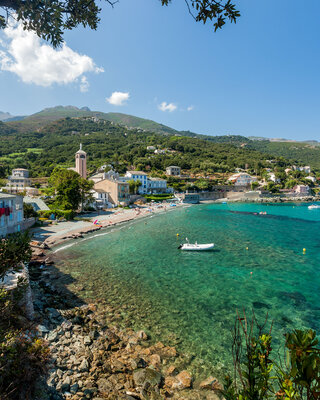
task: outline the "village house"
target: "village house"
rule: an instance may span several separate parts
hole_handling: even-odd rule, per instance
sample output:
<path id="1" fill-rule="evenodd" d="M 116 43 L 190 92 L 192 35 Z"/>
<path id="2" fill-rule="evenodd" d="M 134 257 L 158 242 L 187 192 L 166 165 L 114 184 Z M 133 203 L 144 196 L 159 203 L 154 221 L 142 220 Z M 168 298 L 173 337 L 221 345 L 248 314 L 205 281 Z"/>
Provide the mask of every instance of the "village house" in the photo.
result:
<path id="1" fill-rule="evenodd" d="M 109 206 L 109 193 L 104 189 L 98 189 L 96 188 L 91 191 L 92 196 L 94 200 L 92 206 L 97 209 L 101 209 L 108 208 Z"/>
<path id="2" fill-rule="evenodd" d="M 308 196 L 310 193 L 310 189 L 308 185 L 296 185 L 293 189 L 295 194 L 301 196 Z"/>
<path id="3" fill-rule="evenodd" d="M 229 177 L 228 181 L 232 183 L 236 186 L 247 186 L 251 184 L 252 183 L 257 181 L 257 178 L 253 177 L 250 175 L 246 173 L 238 173 L 236 174 L 235 174 L 230 177 Z"/>
<path id="4" fill-rule="evenodd" d="M 94 191 L 102 190 L 108 194 L 108 205 L 113 206 L 124 205 L 128 205 L 130 200 L 129 188 L 129 184 L 127 181 L 123 180 L 108 179 L 103 179 L 94 185 Z"/>
<path id="5" fill-rule="evenodd" d="M 138 189 L 138 193 L 141 194 L 147 194 L 148 190 L 148 178 L 147 173 L 146 173 L 142 171 L 127 171 L 125 175 L 125 179 L 128 180 L 134 180 L 135 182 L 139 180 L 141 182 L 141 186 Z"/>
<path id="6" fill-rule="evenodd" d="M 179 176 L 181 175 L 181 171 L 180 167 L 176 166 L 170 166 L 166 168 L 166 174 L 169 176 Z"/>
<path id="7" fill-rule="evenodd" d="M 167 181 L 163 179 L 159 178 L 148 178 L 147 183 L 147 185 L 148 193 L 154 194 L 152 193 L 166 193 L 167 191 Z"/>
<path id="8" fill-rule="evenodd" d="M 309 166 L 294 166 L 296 165 L 292 166 L 292 170 L 294 170 L 307 173 L 308 175 L 311 171 L 311 167 Z"/>
<path id="9" fill-rule="evenodd" d="M 21 231 L 22 230 L 23 218 L 23 197 L 9 194 L 5 193 L 0 193 L 0 237 L 3 237 L 9 234 Z"/>
<path id="10" fill-rule="evenodd" d="M 316 182 L 316 178 L 313 176 L 307 176 L 305 179 L 312 181 L 314 184 Z"/>
<path id="11" fill-rule="evenodd" d="M 26 169 L 22 168 L 12 169 L 12 174 L 8 177 L 8 181 L 6 189 L 10 191 L 11 192 L 20 192 L 25 190 L 30 187 L 31 183 L 31 179 L 29 177 L 29 171 Z"/>
<path id="12" fill-rule="evenodd" d="M 272 172 L 268 174 L 268 180 L 273 182 L 276 183 L 280 183 L 280 179 L 278 177 L 277 179 L 275 173 Z"/>

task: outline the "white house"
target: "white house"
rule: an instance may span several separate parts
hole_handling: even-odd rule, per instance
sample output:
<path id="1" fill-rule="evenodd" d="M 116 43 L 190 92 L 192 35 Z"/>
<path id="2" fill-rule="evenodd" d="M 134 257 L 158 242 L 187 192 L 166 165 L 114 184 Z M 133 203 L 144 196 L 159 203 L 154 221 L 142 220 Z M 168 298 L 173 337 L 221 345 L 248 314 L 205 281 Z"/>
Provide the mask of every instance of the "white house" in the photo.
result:
<path id="1" fill-rule="evenodd" d="M 299 167 L 301 166 L 294 166 L 296 165 L 292 166 L 292 169 L 295 170 L 302 172 L 308 173 L 308 175 L 311 171 L 311 167 L 309 166 L 305 166 Z"/>
<path id="2" fill-rule="evenodd" d="M 304 196 L 308 196 L 310 194 L 310 190 L 309 186 L 305 185 L 296 185 L 293 189 L 296 194 L 299 195 Z"/>
<path id="3" fill-rule="evenodd" d="M 146 194 L 148 191 L 148 177 L 146 173 L 142 171 L 127 171 L 125 175 L 126 180 L 132 180 L 137 181 L 138 179 L 141 183 L 141 186 L 139 187 L 138 192 L 140 194 Z"/>
<path id="4" fill-rule="evenodd" d="M 246 173 L 239 173 L 235 174 L 230 177 L 229 177 L 228 181 L 232 182 L 235 186 L 247 186 L 251 184 L 252 182 L 256 182 L 257 180 L 257 178 L 253 177 L 250 175 Z"/>
<path id="5" fill-rule="evenodd" d="M 92 195 L 94 199 L 94 206 L 98 209 L 108 208 L 109 204 L 109 194 L 106 190 L 102 189 L 93 189 L 91 192 Z"/>
<path id="6" fill-rule="evenodd" d="M 156 150 L 156 147 L 154 146 L 147 146 L 147 151 L 152 151 Z"/>
<path id="7" fill-rule="evenodd" d="M 307 176 L 305 179 L 312 181 L 314 184 L 316 182 L 316 178 L 312 176 Z"/>
<path id="8" fill-rule="evenodd" d="M 8 181 L 6 189 L 10 189 L 7 191 L 16 191 L 16 192 L 25 190 L 28 186 L 29 188 L 31 184 L 31 180 L 29 177 L 29 171 L 26 169 L 22 168 L 12 169 L 12 174 L 8 177 Z"/>
<path id="9" fill-rule="evenodd" d="M 148 193 L 166 193 L 167 191 L 167 181 L 163 179 L 159 178 L 148 178 L 148 182 L 147 187 L 148 189 Z"/>
<path id="10" fill-rule="evenodd" d="M 176 166 L 170 166 L 166 168 L 166 174 L 170 176 L 179 176 L 181 175 L 181 171 L 180 167 Z"/>
<path id="11" fill-rule="evenodd" d="M 166 150 L 162 149 L 156 149 L 155 151 L 154 149 L 154 154 L 165 154 L 166 152 Z"/>
<path id="12" fill-rule="evenodd" d="M 280 183 L 280 179 L 278 178 L 276 178 L 275 173 L 272 172 L 268 174 L 268 179 L 271 181 L 275 183 Z"/>

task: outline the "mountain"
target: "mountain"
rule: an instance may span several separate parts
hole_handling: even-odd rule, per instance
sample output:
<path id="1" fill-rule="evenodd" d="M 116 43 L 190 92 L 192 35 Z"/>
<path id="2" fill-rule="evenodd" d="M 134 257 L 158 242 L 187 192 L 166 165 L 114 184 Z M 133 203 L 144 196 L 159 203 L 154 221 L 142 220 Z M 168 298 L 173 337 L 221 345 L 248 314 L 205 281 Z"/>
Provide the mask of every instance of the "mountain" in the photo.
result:
<path id="1" fill-rule="evenodd" d="M 0 121 L 3 121 L 9 118 L 13 117 L 10 113 L 6 112 L 0 111 Z"/>

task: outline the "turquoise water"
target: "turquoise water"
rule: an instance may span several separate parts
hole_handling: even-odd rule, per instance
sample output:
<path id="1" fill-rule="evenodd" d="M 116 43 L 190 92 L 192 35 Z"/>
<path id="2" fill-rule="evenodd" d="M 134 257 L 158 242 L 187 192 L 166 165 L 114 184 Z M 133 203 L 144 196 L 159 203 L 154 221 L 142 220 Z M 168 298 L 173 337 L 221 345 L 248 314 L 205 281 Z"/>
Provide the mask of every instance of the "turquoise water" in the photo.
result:
<path id="1" fill-rule="evenodd" d="M 121 308 L 124 321 L 134 327 L 146 329 L 155 340 L 162 340 L 176 345 L 183 352 L 189 354 L 190 367 L 200 378 L 211 372 L 221 375 L 231 364 L 231 333 L 237 310 L 253 311 L 261 321 L 267 313 L 274 322 L 273 333 L 276 349 L 283 341 L 283 333 L 294 328 L 310 327 L 320 331 L 319 271 L 320 261 L 320 210 L 309 210 L 305 204 L 266 205 L 236 204 L 202 205 L 179 209 L 133 223 L 82 241 L 57 253 L 61 258 L 60 267 L 73 276 L 85 287 L 84 297 L 98 301 L 100 297 Z M 199 243 L 214 242 L 216 246 L 213 252 L 182 252 L 177 250 L 178 244 L 186 237 Z M 256 215 L 261 211 L 266 211 L 268 215 Z"/>

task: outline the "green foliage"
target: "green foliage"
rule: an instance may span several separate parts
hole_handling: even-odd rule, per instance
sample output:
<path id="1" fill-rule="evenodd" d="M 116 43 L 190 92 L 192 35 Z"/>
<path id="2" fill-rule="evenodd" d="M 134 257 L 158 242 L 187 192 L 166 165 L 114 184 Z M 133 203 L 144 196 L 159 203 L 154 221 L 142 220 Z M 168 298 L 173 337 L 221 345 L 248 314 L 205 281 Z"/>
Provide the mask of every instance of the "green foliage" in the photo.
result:
<path id="1" fill-rule="evenodd" d="M 235 324 L 234 335 L 233 356 L 235 369 L 233 380 L 229 375 L 225 378 L 223 394 L 226 400 L 265 400 L 269 399 L 280 400 L 315 400 L 320 398 L 320 351 L 317 345 L 316 332 L 312 330 L 296 330 L 285 335 L 286 339 L 285 343 L 287 359 L 285 364 L 281 364 L 272 359 L 272 344 L 271 327 L 268 333 L 264 332 L 265 324 L 260 327 L 254 315 L 251 321 L 247 320 L 246 315 L 242 317 L 238 316 Z"/>
<path id="2" fill-rule="evenodd" d="M 52 1 L 44 0 L 31 0 L 27 1 L 21 0 L 0 0 L 0 6 L 7 14 L 15 13 L 17 20 L 22 22 L 24 29 L 30 30 L 34 32 L 40 37 L 51 42 L 54 47 L 61 45 L 63 41 L 63 31 L 73 29 L 80 25 L 96 30 L 100 21 L 99 15 L 101 10 L 95 0 L 90 1 L 86 0 L 56 0 Z M 196 11 L 196 15 L 192 14 L 195 20 L 205 23 L 209 20 L 213 21 L 215 31 L 224 25 L 226 19 L 235 23 L 240 14 L 230 0 L 218 2 L 213 0 L 185 0 L 190 13 L 192 8 Z M 0 15 L 0 29 L 5 28 L 8 23 L 4 17 Z M 105 0 L 109 5 L 113 6 L 118 0 Z M 160 0 L 163 5 L 168 5 L 172 0 Z"/>
<path id="3" fill-rule="evenodd" d="M 31 259 L 30 237 L 28 232 L 20 233 L 21 232 L 9 235 L 7 237 L 0 240 L 0 280 L 2 280 L 8 271 L 11 270 L 17 272 L 21 270 L 22 263 L 27 262 Z"/>
<path id="4" fill-rule="evenodd" d="M 78 209 L 79 205 L 83 206 L 86 200 L 91 200 L 90 193 L 94 183 L 92 181 L 88 181 L 84 179 L 75 171 L 66 169 L 56 168 L 51 175 L 49 182 L 56 190 L 57 195 L 56 198 L 55 205 L 63 210 L 72 210 L 74 211 Z"/>
<path id="5" fill-rule="evenodd" d="M 155 194 L 151 195 L 144 195 L 143 197 L 149 202 L 153 200 L 157 202 L 170 199 L 174 197 L 173 196 L 172 194 Z"/>
<path id="6" fill-rule="evenodd" d="M 251 183 L 251 189 L 254 190 L 259 186 L 259 183 L 256 181 L 255 181 Z"/>
<path id="7" fill-rule="evenodd" d="M 38 211 L 38 215 L 39 215 L 44 218 L 50 218 L 50 217 L 53 213 L 55 216 L 55 218 L 63 218 L 67 220 L 71 220 L 74 218 L 75 214 L 76 213 L 72 210 L 63 210 L 53 209 L 51 210 L 44 210 Z"/>
<path id="8" fill-rule="evenodd" d="M 39 380 L 39 376 L 44 375 L 48 369 L 47 365 L 49 358 L 49 350 L 44 341 L 36 337 L 21 330 L 7 332 L 7 333 L 0 343 L 0 396 L 2 400 L 30 399 L 33 393 L 35 383 Z"/>
<path id="9" fill-rule="evenodd" d="M 29 218 L 36 217 L 38 216 L 37 212 L 36 212 L 31 204 L 27 203 L 23 203 L 23 206 L 24 218 Z"/>

